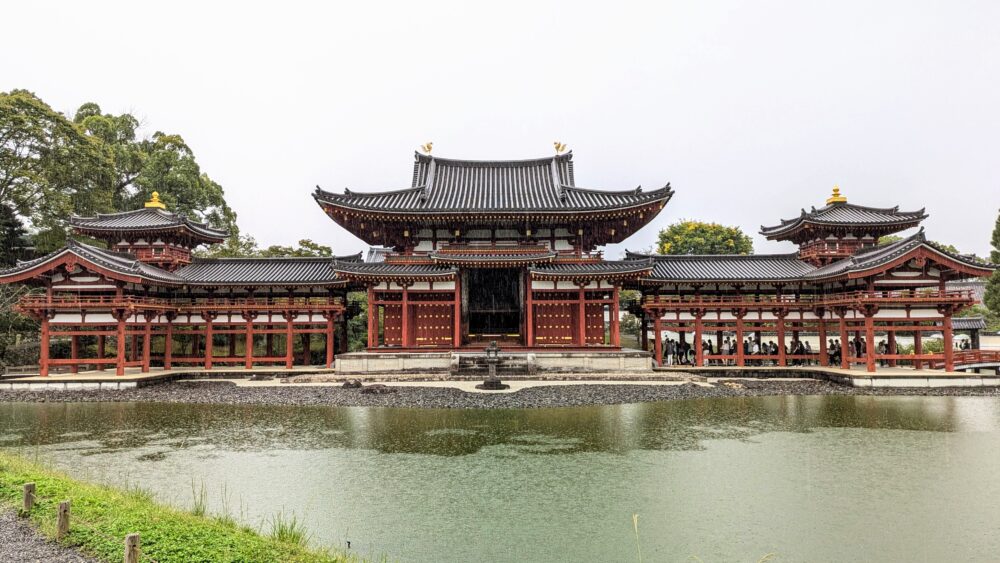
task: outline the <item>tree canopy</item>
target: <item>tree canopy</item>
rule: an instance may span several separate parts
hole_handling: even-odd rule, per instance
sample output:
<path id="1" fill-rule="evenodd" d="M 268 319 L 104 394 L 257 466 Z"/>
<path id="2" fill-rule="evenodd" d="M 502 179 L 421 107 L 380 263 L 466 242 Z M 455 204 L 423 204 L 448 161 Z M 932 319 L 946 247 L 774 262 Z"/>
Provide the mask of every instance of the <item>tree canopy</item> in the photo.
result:
<path id="1" fill-rule="evenodd" d="M 53 109 L 32 93 L 24 90 L 14 90 L 8 93 L 0 92 L 0 204 L 8 205 L 33 232 L 35 247 L 41 252 L 53 250 L 65 242 L 69 216 L 138 209 L 156 190 L 171 210 L 238 235 L 235 214 L 225 201 L 223 188 L 200 169 L 192 151 L 181 136 L 157 131 L 147 138 L 139 136 L 140 122 L 131 114 L 104 114 L 96 103 L 84 103 L 71 119 Z"/>
<path id="2" fill-rule="evenodd" d="M 995 271 L 988 280 L 985 292 L 984 301 L 985 305 L 995 314 L 1000 315 L 1000 271 Z M 990 262 L 994 264 L 1000 264 L 1000 213 L 999 213 L 992 233 L 991 244 Z"/>
<path id="3" fill-rule="evenodd" d="M 739 228 L 712 223 L 689 220 L 682 220 L 660 231 L 658 241 L 658 251 L 662 254 L 680 255 L 689 254 L 753 254 L 753 240 Z"/>
<path id="4" fill-rule="evenodd" d="M 309 239 L 301 239 L 296 246 L 272 245 L 265 248 L 259 248 L 254 238 L 248 235 L 232 236 L 225 242 L 197 252 L 197 256 L 209 258 L 262 257 L 329 257 L 334 255 L 331 247 L 319 244 Z"/>

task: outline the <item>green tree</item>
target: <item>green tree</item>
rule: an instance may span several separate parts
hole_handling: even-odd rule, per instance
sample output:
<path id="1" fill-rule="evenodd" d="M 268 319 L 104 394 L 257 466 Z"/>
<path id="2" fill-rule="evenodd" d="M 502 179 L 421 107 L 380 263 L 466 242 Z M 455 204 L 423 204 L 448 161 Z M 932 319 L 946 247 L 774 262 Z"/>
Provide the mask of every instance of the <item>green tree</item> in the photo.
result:
<path id="1" fill-rule="evenodd" d="M 995 271 L 989 279 L 985 290 L 984 301 L 985 305 L 994 313 L 1000 315 L 1000 271 Z M 990 255 L 990 261 L 994 264 L 1000 264 L 1000 214 L 999 214 L 992 234 L 991 243 L 992 249 Z"/>
<path id="2" fill-rule="evenodd" d="M 254 238 L 247 235 L 239 235 L 230 238 L 224 243 L 216 245 L 204 250 L 197 251 L 198 257 L 211 258 L 264 257 L 333 257 L 333 252 L 331 247 L 317 243 L 309 239 L 300 239 L 297 246 L 272 245 L 263 249 L 259 248 Z"/>
<path id="3" fill-rule="evenodd" d="M 8 205 L 36 231 L 62 231 L 65 219 L 74 213 L 87 214 L 111 208 L 110 176 L 112 168 L 111 155 L 103 144 L 25 89 L 0 93 L 0 203 Z M 62 236 L 55 236 L 55 240 L 61 241 Z"/>
<path id="4" fill-rule="evenodd" d="M 270 246 L 260 251 L 258 255 L 264 257 L 279 257 L 283 256 L 306 257 L 333 257 L 333 252 L 331 247 L 316 243 L 309 239 L 300 239 L 297 247 L 276 245 Z"/>
<path id="5" fill-rule="evenodd" d="M 688 220 L 683 220 L 660 231 L 658 242 L 658 251 L 662 254 L 680 255 L 689 254 L 753 254 L 753 240 L 738 227 L 733 227 L 712 223 Z"/>
<path id="6" fill-rule="evenodd" d="M 13 266 L 16 262 L 20 254 L 20 250 L 25 247 L 27 243 L 24 238 L 26 232 L 22 222 L 12 208 L 8 205 L 0 203 L 0 267 L 6 267 Z"/>
<path id="7" fill-rule="evenodd" d="M 235 214 L 225 201 L 223 188 L 200 169 L 193 152 L 180 135 L 156 132 L 149 138 L 138 138 L 139 121 L 130 114 L 103 114 L 96 103 L 86 103 L 77 110 L 73 121 L 92 138 L 98 140 L 111 156 L 113 169 L 110 188 L 114 210 L 139 209 L 155 190 L 171 210 L 227 230 L 235 237 L 239 233 Z"/>

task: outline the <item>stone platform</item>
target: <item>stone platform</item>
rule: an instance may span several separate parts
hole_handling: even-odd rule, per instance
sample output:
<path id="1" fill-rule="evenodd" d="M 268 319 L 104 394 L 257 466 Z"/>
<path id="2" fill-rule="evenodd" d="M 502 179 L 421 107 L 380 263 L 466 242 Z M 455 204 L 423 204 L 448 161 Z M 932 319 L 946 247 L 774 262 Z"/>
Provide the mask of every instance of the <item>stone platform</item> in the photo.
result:
<path id="1" fill-rule="evenodd" d="M 501 351 L 498 371 L 500 375 L 563 373 L 622 373 L 642 375 L 651 373 L 652 367 L 651 355 L 647 352 L 625 349 L 612 351 L 530 351 Z M 461 375 L 476 369 L 476 360 L 485 357 L 481 351 L 460 351 L 439 352 L 356 352 L 338 355 L 335 361 L 336 372 L 340 375 L 363 375 L 387 373 L 435 373 Z"/>

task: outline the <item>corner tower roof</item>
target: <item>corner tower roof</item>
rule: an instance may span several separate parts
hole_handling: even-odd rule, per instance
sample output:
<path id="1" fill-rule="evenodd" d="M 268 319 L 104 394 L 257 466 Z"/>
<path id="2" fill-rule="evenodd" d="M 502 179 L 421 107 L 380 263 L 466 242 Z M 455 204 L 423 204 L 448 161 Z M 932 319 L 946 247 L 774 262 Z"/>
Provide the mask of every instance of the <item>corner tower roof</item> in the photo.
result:
<path id="1" fill-rule="evenodd" d="M 204 223 L 192 221 L 182 214 L 176 214 L 159 207 L 146 207 L 135 210 L 85 217 L 74 216 L 68 221 L 77 233 L 103 239 L 120 236 L 129 233 L 154 233 L 173 234 L 187 239 L 197 244 L 209 244 L 223 242 L 229 236 L 226 231 L 211 227 Z"/>
<path id="2" fill-rule="evenodd" d="M 800 216 L 793 219 L 782 220 L 779 224 L 771 227 L 762 226 L 759 233 L 772 240 L 801 240 L 810 238 L 818 233 L 838 229 L 852 231 L 864 231 L 879 236 L 893 233 L 916 226 L 928 216 L 923 209 L 912 211 L 900 211 L 898 206 L 890 208 L 875 208 L 848 203 L 847 198 L 841 195 L 838 188 L 834 188 L 834 194 L 827 201 L 827 205 L 819 208 L 812 207 L 809 212 L 802 208 Z"/>

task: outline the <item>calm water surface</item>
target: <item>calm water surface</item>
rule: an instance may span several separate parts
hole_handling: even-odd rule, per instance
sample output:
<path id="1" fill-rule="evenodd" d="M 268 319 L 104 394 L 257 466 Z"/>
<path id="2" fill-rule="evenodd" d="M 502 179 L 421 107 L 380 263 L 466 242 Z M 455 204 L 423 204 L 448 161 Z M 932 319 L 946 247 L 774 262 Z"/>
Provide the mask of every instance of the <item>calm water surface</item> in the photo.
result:
<path id="1" fill-rule="evenodd" d="M 754 561 L 772 552 L 776 561 L 996 561 L 1000 554 L 1000 399 L 972 397 L 872 397 L 826 396 L 694 400 L 635 405 L 501 411 L 142 404 L 0 404 L 0 446 L 45 459 L 78 477 L 120 484 L 131 481 L 151 490 L 162 500 L 187 508 L 193 503 L 192 482 L 207 489 L 210 512 L 228 512 L 258 526 L 281 509 L 304 520 L 316 544 L 343 545 L 348 539 L 362 555 L 384 555 L 395 561 L 636 561 L 632 514 L 639 514 L 640 542 L 645 561 Z"/>

